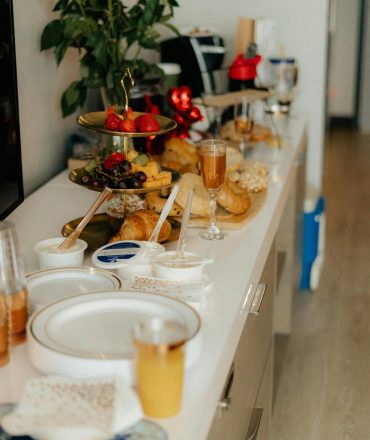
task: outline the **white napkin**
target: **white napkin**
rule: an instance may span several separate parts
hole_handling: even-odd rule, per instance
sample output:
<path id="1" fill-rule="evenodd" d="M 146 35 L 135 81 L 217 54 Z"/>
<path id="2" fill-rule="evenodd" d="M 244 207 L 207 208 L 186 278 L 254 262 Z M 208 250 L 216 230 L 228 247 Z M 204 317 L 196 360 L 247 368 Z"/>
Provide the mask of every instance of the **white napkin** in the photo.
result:
<path id="1" fill-rule="evenodd" d="M 13 435 L 29 435 L 40 440 L 105 440 L 113 437 L 138 421 L 142 416 L 141 405 L 136 393 L 119 378 L 98 380 L 79 381 L 57 376 L 49 376 L 28 381 L 23 395 L 16 409 L 2 419 L 2 427 L 9 433 Z"/>

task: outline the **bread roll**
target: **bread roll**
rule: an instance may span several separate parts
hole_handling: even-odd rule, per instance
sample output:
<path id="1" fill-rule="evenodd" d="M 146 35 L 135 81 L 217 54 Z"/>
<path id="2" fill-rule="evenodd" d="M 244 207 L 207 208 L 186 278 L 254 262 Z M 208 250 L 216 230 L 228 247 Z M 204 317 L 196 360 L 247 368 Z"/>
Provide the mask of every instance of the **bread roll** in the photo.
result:
<path id="1" fill-rule="evenodd" d="M 139 210 L 126 217 L 118 233 L 111 238 L 110 242 L 113 242 L 123 240 L 132 240 L 147 241 L 150 237 L 157 223 L 159 216 L 158 214 L 150 210 Z M 159 233 L 158 242 L 161 243 L 169 239 L 171 231 L 171 225 L 166 219 Z"/>
<path id="2" fill-rule="evenodd" d="M 188 194 L 191 189 L 195 190 L 194 191 L 192 201 L 191 209 L 191 213 L 197 216 L 206 217 L 210 215 L 210 211 L 209 196 L 208 192 L 204 186 L 201 176 L 191 173 L 185 173 L 182 177 L 180 184 L 178 193 L 175 200 L 178 205 L 184 209 L 186 204 Z"/>
<path id="3" fill-rule="evenodd" d="M 249 196 L 247 191 L 241 187 L 236 183 L 230 182 L 227 178 L 221 190 L 217 194 L 217 203 L 230 213 L 238 215 L 247 212 L 251 204 Z"/>
<path id="4" fill-rule="evenodd" d="M 145 200 L 147 204 L 148 209 L 149 209 L 159 214 L 161 213 L 164 207 L 167 200 L 167 198 L 161 197 L 158 191 L 154 191 L 149 193 L 145 196 Z M 178 217 L 182 215 L 183 213 L 183 209 L 175 202 L 172 206 L 170 211 L 168 215 L 172 217 Z"/>
<path id="5" fill-rule="evenodd" d="M 162 161 L 168 161 L 177 162 L 184 166 L 197 166 L 199 160 L 198 151 L 196 147 L 180 138 L 176 137 L 172 137 L 165 141 L 165 149 L 162 155 Z"/>
<path id="6" fill-rule="evenodd" d="M 238 149 L 234 147 L 227 145 L 226 148 L 226 172 L 227 174 L 235 171 L 240 169 L 242 164 L 244 160 L 242 155 Z"/>

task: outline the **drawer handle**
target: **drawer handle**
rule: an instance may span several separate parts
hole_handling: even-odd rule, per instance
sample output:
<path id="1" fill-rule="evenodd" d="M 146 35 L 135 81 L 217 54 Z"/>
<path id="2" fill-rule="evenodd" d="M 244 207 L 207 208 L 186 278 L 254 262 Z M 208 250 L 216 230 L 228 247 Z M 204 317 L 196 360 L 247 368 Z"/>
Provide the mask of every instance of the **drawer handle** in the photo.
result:
<path id="1" fill-rule="evenodd" d="M 258 315 L 260 311 L 261 306 L 267 286 L 267 284 L 261 283 L 259 283 L 255 292 L 249 311 L 249 313 L 256 315 Z"/>
<path id="2" fill-rule="evenodd" d="M 228 377 L 224 390 L 222 399 L 217 403 L 218 415 L 220 417 L 222 417 L 222 415 L 230 410 L 231 403 L 231 399 L 230 395 L 233 382 L 234 378 L 234 364 L 232 364 Z"/>
<path id="3" fill-rule="evenodd" d="M 244 300 L 242 306 L 240 310 L 240 313 L 243 313 L 245 310 L 249 297 L 254 289 L 255 292 L 258 286 L 254 283 L 251 283 L 249 287 L 247 292 L 245 295 Z"/>
<path id="4" fill-rule="evenodd" d="M 259 428 L 262 416 L 263 410 L 263 408 L 254 408 L 252 415 L 250 424 L 248 430 L 246 440 L 256 440 L 257 438 Z"/>

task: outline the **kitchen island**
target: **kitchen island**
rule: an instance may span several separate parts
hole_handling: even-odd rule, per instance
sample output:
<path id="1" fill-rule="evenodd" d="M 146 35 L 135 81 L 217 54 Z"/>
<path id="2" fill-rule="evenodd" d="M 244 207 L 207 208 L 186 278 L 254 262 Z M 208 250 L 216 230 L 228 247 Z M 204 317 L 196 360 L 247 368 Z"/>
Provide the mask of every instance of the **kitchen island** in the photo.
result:
<path id="1" fill-rule="evenodd" d="M 289 331 L 289 322 L 291 295 L 295 288 L 294 265 L 294 254 L 297 250 L 295 236 L 300 230 L 295 228 L 300 213 L 301 183 L 304 167 L 304 155 L 307 141 L 305 118 L 293 117 L 279 123 L 284 136 L 281 149 L 275 155 L 272 148 L 264 147 L 264 158 L 271 162 L 270 181 L 265 201 L 260 211 L 240 229 L 227 231 L 227 238 L 214 243 L 200 238 L 200 229 L 191 228 L 188 233 L 187 249 L 215 259 L 212 275 L 212 287 L 208 294 L 208 302 L 202 314 L 202 351 L 196 362 L 186 372 L 182 411 L 176 417 L 156 421 L 167 430 L 169 439 L 179 440 L 226 439 L 251 438 L 260 439 L 267 438 L 272 398 L 273 331 L 281 328 Z M 37 260 L 33 250 L 34 244 L 44 238 L 60 236 L 62 226 L 72 219 L 82 216 L 98 195 L 68 181 L 68 172 L 64 171 L 31 195 L 7 218 L 16 225 L 27 272 L 37 270 Z M 13 359 L 7 367 L 0 369 L 0 402 L 17 400 L 27 378 L 35 377 L 39 374 L 28 361 L 25 345 L 13 349 Z M 85 255 L 85 264 L 92 266 L 90 255 Z M 176 243 L 171 243 L 166 248 L 173 249 Z"/>

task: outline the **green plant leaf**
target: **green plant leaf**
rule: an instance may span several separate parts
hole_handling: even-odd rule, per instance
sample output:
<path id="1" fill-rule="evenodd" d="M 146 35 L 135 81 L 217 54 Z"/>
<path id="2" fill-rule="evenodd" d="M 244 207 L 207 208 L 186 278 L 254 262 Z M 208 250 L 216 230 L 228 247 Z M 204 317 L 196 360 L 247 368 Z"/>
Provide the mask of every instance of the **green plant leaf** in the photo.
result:
<path id="1" fill-rule="evenodd" d="M 162 23 L 162 25 L 166 27 L 173 32 L 178 36 L 181 36 L 181 34 L 175 26 L 169 23 Z"/>
<path id="2" fill-rule="evenodd" d="M 136 18 L 141 15 L 142 11 L 142 10 L 139 5 L 134 5 L 130 10 L 128 15 L 133 18 Z"/>
<path id="3" fill-rule="evenodd" d="M 92 53 L 100 64 L 105 65 L 107 62 L 107 45 L 106 38 L 103 32 L 99 31 L 97 31 L 91 34 L 90 34 L 87 40 L 86 45 L 92 48 Z"/>
<path id="4" fill-rule="evenodd" d="M 76 82 L 72 82 L 62 95 L 61 102 L 63 117 L 65 117 L 71 114 L 76 110 L 79 105 L 80 101 L 80 94 L 79 81 L 74 81 Z"/>
<path id="5" fill-rule="evenodd" d="M 75 19 L 76 18 L 66 18 L 64 21 L 63 34 L 64 38 L 72 40 L 75 39 L 81 34 L 82 30 L 81 31 L 80 21 Z"/>
<path id="6" fill-rule="evenodd" d="M 59 0 L 55 6 L 54 5 L 53 11 L 58 11 L 63 10 L 67 8 L 68 2 L 70 0 Z"/>
<path id="7" fill-rule="evenodd" d="M 146 3 L 143 16 L 143 22 L 145 26 L 147 26 L 152 25 L 156 10 L 159 5 L 159 0 L 147 0 Z"/>
<path id="8" fill-rule="evenodd" d="M 46 50 L 56 46 L 60 44 L 63 40 L 63 28 L 61 20 L 53 20 L 47 24 L 42 33 L 41 38 L 41 50 Z"/>
<path id="9" fill-rule="evenodd" d="M 90 17 L 86 17 L 85 19 L 80 21 L 80 26 L 82 34 L 87 38 L 89 37 L 91 33 L 95 32 L 98 28 L 98 26 L 96 22 Z"/>
<path id="10" fill-rule="evenodd" d="M 69 106 L 78 101 L 79 93 L 79 81 L 75 81 L 71 83 L 64 93 L 66 104 L 69 105 Z"/>
<path id="11" fill-rule="evenodd" d="M 62 43 L 58 45 L 55 49 L 55 57 L 57 65 L 59 65 L 63 58 L 64 58 L 66 51 L 70 45 L 70 42 L 68 41 L 62 41 Z"/>

